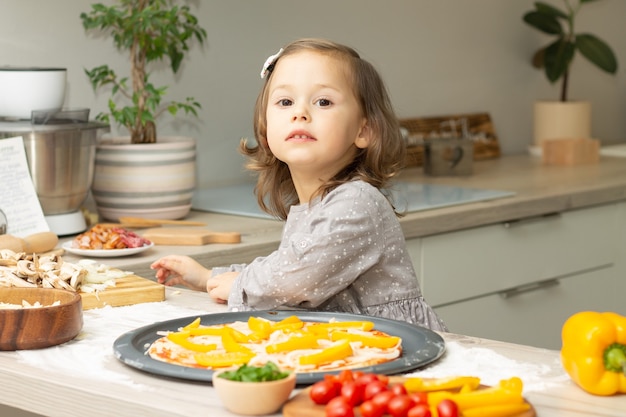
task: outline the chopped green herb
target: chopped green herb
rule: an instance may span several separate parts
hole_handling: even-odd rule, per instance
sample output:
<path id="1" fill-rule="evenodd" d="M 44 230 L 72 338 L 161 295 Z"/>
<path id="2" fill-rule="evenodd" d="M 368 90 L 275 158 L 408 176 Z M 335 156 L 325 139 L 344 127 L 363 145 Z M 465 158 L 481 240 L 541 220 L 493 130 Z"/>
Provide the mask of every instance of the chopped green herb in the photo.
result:
<path id="1" fill-rule="evenodd" d="M 275 363 L 271 362 L 267 362 L 263 367 L 248 366 L 246 363 L 234 371 L 227 371 L 219 375 L 219 377 L 233 381 L 252 382 L 274 381 L 286 378 L 290 374 L 287 372 L 281 371 Z"/>

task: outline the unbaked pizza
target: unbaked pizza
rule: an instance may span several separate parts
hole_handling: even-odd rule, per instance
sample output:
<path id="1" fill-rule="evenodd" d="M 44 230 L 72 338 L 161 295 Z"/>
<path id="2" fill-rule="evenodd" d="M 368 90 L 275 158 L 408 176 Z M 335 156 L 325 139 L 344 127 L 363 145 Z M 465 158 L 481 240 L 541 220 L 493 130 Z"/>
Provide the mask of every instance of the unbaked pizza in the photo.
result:
<path id="1" fill-rule="evenodd" d="M 159 332 L 161 337 L 152 343 L 147 352 L 152 359 L 182 366 L 210 369 L 219 369 L 233 367 L 246 363 L 251 366 L 261 366 L 270 361 L 275 363 L 283 369 L 297 372 L 325 372 L 342 369 L 372 366 L 391 361 L 402 355 L 402 338 L 376 330 L 372 321 L 336 321 L 322 322 L 302 321 L 298 316 L 290 316 L 280 321 L 273 321 L 259 317 L 250 316 L 247 322 L 241 321 L 208 326 L 201 325 L 199 318 L 173 332 Z"/>

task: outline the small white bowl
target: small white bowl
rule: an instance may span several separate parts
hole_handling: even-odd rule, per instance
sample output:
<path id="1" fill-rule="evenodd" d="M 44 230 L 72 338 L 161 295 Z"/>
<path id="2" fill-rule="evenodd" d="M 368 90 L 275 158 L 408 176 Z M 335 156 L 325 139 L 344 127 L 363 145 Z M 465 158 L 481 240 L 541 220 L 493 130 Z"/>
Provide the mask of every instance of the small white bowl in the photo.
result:
<path id="1" fill-rule="evenodd" d="M 32 110 L 44 110 L 61 109 L 65 100 L 66 88 L 66 68 L 16 67 L 5 67 L 0 67 L 0 116 L 18 119 L 31 119 Z"/>
<path id="2" fill-rule="evenodd" d="M 218 376 L 225 371 L 214 372 L 212 380 L 213 386 L 217 393 L 225 408 L 234 413 L 244 415 L 254 416 L 271 414 L 277 412 L 289 398 L 296 384 L 296 375 L 293 371 L 285 378 L 279 380 L 263 382 L 250 382 L 232 381 Z"/>

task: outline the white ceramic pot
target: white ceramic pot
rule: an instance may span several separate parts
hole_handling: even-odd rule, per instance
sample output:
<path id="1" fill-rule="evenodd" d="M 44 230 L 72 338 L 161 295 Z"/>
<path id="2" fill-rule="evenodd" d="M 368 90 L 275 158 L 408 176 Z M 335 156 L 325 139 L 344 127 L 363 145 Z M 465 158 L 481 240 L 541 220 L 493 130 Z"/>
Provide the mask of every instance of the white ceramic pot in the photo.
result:
<path id="1" fill-rule="evenodd" d="M 19 119 L 30 119 L 32 110 L 57 110 L 62 108 L 65 99 L 66 87 L 66 68 L 46 68 L 0 67 L 0 117 Z"/>
<path id="2" fill-rule="evenodd" d="M 91 190 L 100 216 L 106 219 L 117 221 L 119 217 L 126 216 L 159 219 L 179 219 L 185 217 L 191 209 L 191 201 L 196 183 L 196 144 L 193 138 L 160 136 L 157 143 L 143 144 L 130 144 L 130 138 L 119 138 L 101 141 L 96 148 L 94 178 Z"/>

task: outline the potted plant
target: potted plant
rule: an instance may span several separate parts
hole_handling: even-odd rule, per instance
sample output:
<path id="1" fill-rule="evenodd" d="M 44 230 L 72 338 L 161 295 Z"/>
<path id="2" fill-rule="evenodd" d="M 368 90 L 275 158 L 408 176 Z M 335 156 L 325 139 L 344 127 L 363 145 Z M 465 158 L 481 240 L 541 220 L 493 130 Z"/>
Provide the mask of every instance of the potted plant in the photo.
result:
<path id="1" fill-rule="evenodd" d="M 183 217 L 189 212 L 195 181 L 195 139 L 157 137 L 156 121 L 164 112 L 175 116 L 180 112 L 194 116 L 202 106 L 191 96 L 181 101 L 163 101 L 168 87 L 156 86 L 151 82 L 151 64 L 167 61 L 173 74 L 180 70 L 185 54 L 194 42 L 202 45 L 206 39 L 206 33 L 187 5 L 177 5 L 174 0 L 117 0 L 113 5 L 93 4 L 91 10 L 80 14 L 84 30 L 110 36 L 117 50 L 127 53 L 129 57 L 128 75 L 122 76 L 106 64 L 85 71 L 94 90 L 109 89 L 108 111 L 97 115 L 96 119 L 109 123 L 114 122 L 128 130 L 130 137 L 109 139 L 97 145 L 92 193 L 101 216 L 113 220 L 125 215 L 170 219 Z"/>
<path id="2" fill-rule="evenodd" d="M 591 33 L 576 33 L 575 28 L 575 19 L 582 6 L 597 0 L 564 0 L 565 11 L 543 2 L 535 2 L 535 9 L 523 15 L 523 21 L 542 32 L 555 37 L 550 43 L 536 51 L 532 59 L 533 66 L 543 70 L 551 84 L 561 80 L 560 101 L 542 101 L 535 103 L 535 144 L 540 146 L 542 141 L 548 139 L 589 139 L 591 135 L 591 104 L 587 101 L 569 101 L 568 94 L 571 65 L 577 52 L 603 71 L 613 74 L 617 71 L 617 61 L 614 53 L 607 43 Z"/>

